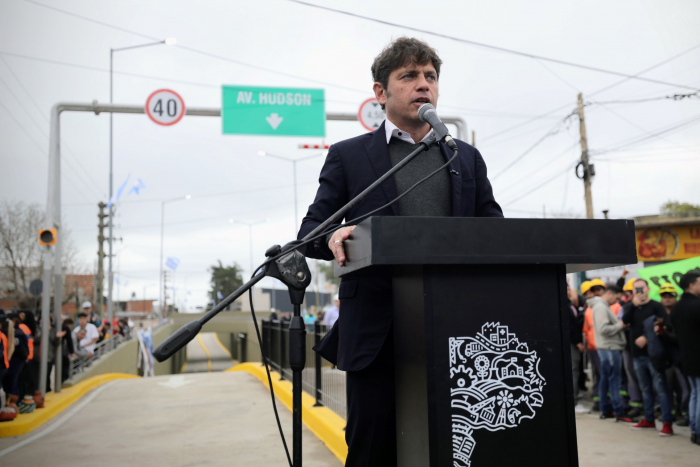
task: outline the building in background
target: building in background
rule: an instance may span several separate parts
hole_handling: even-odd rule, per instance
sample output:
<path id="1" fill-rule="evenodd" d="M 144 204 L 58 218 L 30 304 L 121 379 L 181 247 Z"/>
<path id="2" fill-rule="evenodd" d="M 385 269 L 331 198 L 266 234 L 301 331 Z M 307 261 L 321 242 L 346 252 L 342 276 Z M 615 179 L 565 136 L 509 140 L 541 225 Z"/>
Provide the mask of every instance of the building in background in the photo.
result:
<path id="1" fill-rule="evenodd" d="M 700 212 L 683 212 L 669 215 L 642 216 L 634 218 L 636 231 L 637 249 L 638 258 L 640 262 L 658 264 L 692 258 L 700 256 Z M 654 264 L 645 264 L 649 266 Z"/>

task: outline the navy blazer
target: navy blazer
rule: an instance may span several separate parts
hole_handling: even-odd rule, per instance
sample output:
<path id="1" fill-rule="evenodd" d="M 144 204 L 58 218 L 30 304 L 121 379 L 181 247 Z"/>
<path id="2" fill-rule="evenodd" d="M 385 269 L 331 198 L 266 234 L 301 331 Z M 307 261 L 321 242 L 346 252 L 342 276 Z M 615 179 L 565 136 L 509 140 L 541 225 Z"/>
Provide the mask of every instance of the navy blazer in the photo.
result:
<path id="1" fill-rule="evenodd" d="M 391 328 L 392 318 L 391 268 L 369 267 L 343 276 L 339 289 L 340 309 L 339 318 L 333 328 L 315 348 L 325 358 L 346 371 L 357 371 L 369 365 L 377 354 Z M 320 184 L 314 201 L 303 220 L 297 237 L 301 239 L 380 177 L 391 169 L 391 164 L 384 123 L 375 131 L 331 145 L 319 179 Z M 449 166 L 452 189 L 452 215 L 456 217 L 503 217 L 502 210 L 494 198 L 485 163 L 477 149 L 460 140 L 456 140 L 460 154 Z M 384 205 L 398 196 L 394 179 L 390 177 L 377 189 L 346 213 L 345 221 L 356 218 Z M 325 238 L 320 238 L 307 246 L 305 253 L 308 257 L 327 260 L 334 260 Z M 397 202 L 373 215 L 378 216 L 399 215 Z M 446 162 L 454 153 L 446 144 L 439 143 Z"/>

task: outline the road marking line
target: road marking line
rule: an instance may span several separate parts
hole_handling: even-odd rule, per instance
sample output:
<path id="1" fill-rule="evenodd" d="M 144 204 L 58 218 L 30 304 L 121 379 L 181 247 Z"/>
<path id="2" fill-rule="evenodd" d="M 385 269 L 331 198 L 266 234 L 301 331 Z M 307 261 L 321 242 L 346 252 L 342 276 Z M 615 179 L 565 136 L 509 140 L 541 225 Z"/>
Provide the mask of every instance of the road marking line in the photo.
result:
<path id="1" fill-rule="evenodd" d="M 233 362 L 234 361 L 230 352 L 229 351 L 222 343 L 219 339 L 217 333 L 213 333 L 213 335 L 215 339 L 218 344 L 224 351 L 229 357 L 232 361 Z"/>
<path id="2" fill-rule="evenodd" d="M 75 415 L 83 408 L 93 400 L 105 389 L 115 383 L 114 380 L 99 387 L 74 407 L 69 410 L 62 418 L 44 430 L 20 442 L 1 451 L 0 452 L 0 457 L 10 453 L 32 442 L 41 438 L 57 429 Z"/>
<path id="3" fill-rule="evenodd" d="M 210 352 L 209 351 L 202 340 L 201 333 L 198 333 L 197 337 L 200 344 L 202 348 L 206 354 L 208 359 L 207 364 L 207 372 L 211 372 L 212 365 L 211 356 Z"/>

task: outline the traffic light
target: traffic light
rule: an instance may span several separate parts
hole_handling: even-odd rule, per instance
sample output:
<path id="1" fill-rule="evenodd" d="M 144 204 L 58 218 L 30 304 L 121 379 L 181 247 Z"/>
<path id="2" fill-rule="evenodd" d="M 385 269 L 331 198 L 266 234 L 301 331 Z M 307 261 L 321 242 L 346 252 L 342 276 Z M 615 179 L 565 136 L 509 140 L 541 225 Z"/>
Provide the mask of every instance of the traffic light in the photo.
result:
<path id="1" fill-rule="evenodd" d="M 40 245 L 44 246 L 55 245 L 56 243 L 56 229 L 39 229 L 39 241 Z"/>

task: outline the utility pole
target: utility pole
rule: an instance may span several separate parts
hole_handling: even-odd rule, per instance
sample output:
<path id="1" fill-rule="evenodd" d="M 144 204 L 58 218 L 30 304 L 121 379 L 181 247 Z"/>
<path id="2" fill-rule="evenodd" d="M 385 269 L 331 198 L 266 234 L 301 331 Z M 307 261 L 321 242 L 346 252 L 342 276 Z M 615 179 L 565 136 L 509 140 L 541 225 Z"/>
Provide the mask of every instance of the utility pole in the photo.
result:
<path id="1" fill-rule="evenodd" d="M 167 286 L 168 275 L 168 271 L 163 271 L 163 289 L 162 314 L 162 318 L 166 318 L 167 316 L 167 292 L 168 284 Z"/>
<path id="2" fill-rule="evenodd" d="M 578 93 L 578 114 L 580 125 L 581 160 L 576 167 L 576 174 L 578 178 L 583 179 L 584 183 L 586 210 L 586 216 L 589 220 L 594 218 L 591 188 L 591 181 L 593 176 L 595 175 L 594 166 L 589 163 L 587 138 L 584 113 L 584 109 L 582 93 Z M 583 167 L 583 175 L 579 177 L 578 172 L 579 165 Z"/>
<path id="3" fill-rule="evenodd" d="M 110 215 L 103 213 L 107 205 L 103 202 L 99 202 L 98 206 L 100 210 L 98 216 L 99 221 L 98 226 L 99 232 L 98 237 L 98 260 L 97 267 L 96 290 L 96 312 L 101 318 L 103 315 L 103 298 L 104 294 L 103 290 L 104 278 L 104 269 L 103 260 L 106 255 L 104 252 L 104 243 L 105 239 L 104 232 L 104 228 L 108 226 L 104 223 L 104 219 Z"/>

